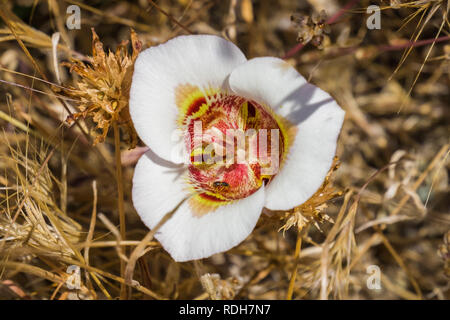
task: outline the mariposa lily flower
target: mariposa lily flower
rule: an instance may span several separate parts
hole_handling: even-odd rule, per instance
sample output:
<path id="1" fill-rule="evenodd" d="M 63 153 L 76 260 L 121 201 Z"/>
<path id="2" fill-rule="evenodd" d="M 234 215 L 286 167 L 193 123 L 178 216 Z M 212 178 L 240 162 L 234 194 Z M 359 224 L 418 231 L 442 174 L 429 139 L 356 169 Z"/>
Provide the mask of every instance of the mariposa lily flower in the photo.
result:
<path id="1" fill-rule="evenodd" d="M 143 222 L 151 229 L 168 213 L 181 203 L 176 212 L 154 235 L 177 262 L 205 258 L 238 245 L 252 232 L 264 207 L 273 210 L 288 210 L 301 204 L 310 198 L 322 184 L 332 163 L 336 150 L 337 139 L 344 119 L 344 112 L 329 94 L 309 83 L 289 64 L 278 58 L 262 57 L 248 60 L 235 44 L 216 36 L 204 35 L 178 37 L 141 52 L 136 60 L 130 94 L 130 114 L 137 133 L 150 150 L 141 157 L 135 169 L 132 194 L 134 205 Z M 244 143 L 239 145 L 235 138 L 228 139 L 230 130 L 240 130 L 245 133 Z M 265 137 L 267 146 L 276 145 L 276 149 L 260 147 Z M 201 131 L 199 142 L 198 127 Z M 247 156 L 239 156 L 247 151 Z"/>

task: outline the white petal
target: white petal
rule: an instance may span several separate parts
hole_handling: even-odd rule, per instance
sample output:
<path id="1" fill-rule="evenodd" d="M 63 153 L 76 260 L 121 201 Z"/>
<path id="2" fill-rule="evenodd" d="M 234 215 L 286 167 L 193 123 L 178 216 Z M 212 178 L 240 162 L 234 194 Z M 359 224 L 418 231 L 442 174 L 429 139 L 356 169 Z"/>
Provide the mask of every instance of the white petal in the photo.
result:
<path id="1" fill-rule="evenodd" d="M 179 158 L 172 159 L 173 147 L 177 144 L 175 139 L 170 139 L 177 128 L 176 122 L 178 113 L 175 97 L 175 89 L 181 85 L 190 85 L 197 86 L 201 89 L 214 88 L 222 88 L 228 75 L 237 66 L 246 61 L 244 54 L 232 43 L 220 37 L 209 35 L 195 35 L 191 36 L 179 36 L 160 45 L 149 48 L 140 53 L 135 63 L 130 95 L 130 113 L 136 130 L 141 139 L 159 156 L 165 159 L 180 162 Z"/>
<path id="2" fill-rule="evenodd" d="M 266 188 L 266 207 L 272 210 L 287 210 L 301 204 L 310 198 L 322 184 L 327 173 L 331 166 L 336 149 L 337 139 L 343 123 L 345 113 L 331 96 L 319 88 L 309 83 L 292 67 L 280 59 L 274 58 L 255 58 L 236 68 L 229 77 L 230 88 L 237 94 L 264 104 L 272 108 L 275 112 L 296 125 L 298 129 L 293 143 L 288 150 L 287 158 L 279 172 Z"/>
<path id="3" fill-rule="evenodd" d="M 147 226 L 152 227 L 156 225 L 166 213 L 174 209 L 188 194 L 185 190 L 185 188 L 181 182 L 184 169 L 183 165 L 174 164 L 159 157 L 150 150 L 140 158 L 135 168 L 134 174 L 132 191 L 133 205 L 143 221 Z"/>
<path id="4" fill-rule="evenodd" d="M 159 230 L 155 236 L 176 261 L 184 261 L 205 258 L 217 253 L 225 251 L 237 245 L 245 239 L 254 228 L 264 205 L 264 188 L 260 188 L 257 192 L 246 198 L 218 208 L 214 211 L 201 216 L 194 216 L 187 201 L 183 203 L 171 218 Z M 179 202 L 187 195 L 185 182 L 180 173 L 179 168 L 169 163 L 156 159 L 150 152 L 140 159 L 135 171 L 133 183 L 133 203 L 142 220 L 150 229 L 154 227 L 166 213 L 174 209 Z"/>

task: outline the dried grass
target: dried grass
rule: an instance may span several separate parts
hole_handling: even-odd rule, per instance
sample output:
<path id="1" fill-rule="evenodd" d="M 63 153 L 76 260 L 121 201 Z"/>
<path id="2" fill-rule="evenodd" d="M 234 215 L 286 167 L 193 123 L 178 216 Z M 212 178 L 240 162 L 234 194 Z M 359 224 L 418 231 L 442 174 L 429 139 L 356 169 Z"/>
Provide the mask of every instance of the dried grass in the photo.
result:
<path id="1" fill-rule="evenodd" d="M 366 30 L 364 13 L 369 1 L 331 1 L 327 7 L 331 32 L 319 47 L 295 43 L 299 31 L 289 23 L 294 11 L 309 15 L 322 9 L 320 1 L 213 1 L 209 0 L 131 1 L 104 2 L 94 7 L 74 1 L 23 1 L 13 4 L 1 2 L 0 48 L 1 98 L 0 106 L 0 299 L 110 299 L 118 297 L 138 299 L 449 299 L 449 160 L 449 39 L 448 5 L 443 1 L 382 2 L 382 30 Z M 179 34 L 206 33 L 222 35 L 236 42 L 249 57 L 266 55 L 283 56 L 311 81 L 332 93 L 347 113 L 338 148 L 340 165 L 315 198 L 290 212 L 264 212 L 256 228 L 246 241 L 227 252 L 197 262 L 175 263 L 140 221 L 129 200 L 134 161 L 143 148 L 128 151 L 123 132 L 120 140 L 117 125 L 105 138 L 105 142 L 93 146 L 95 123 L 90 119 L 79 118 L 74 126 L 63 121 L 76 110 L 77 102 L 63 94 L 59 82 L 66 88 L 75 88 L 80 77 L 54 65 L 72 59 L 86 61 L 91 52 L 90 27 L 94 27 L 106 47 L 114 50 L 135 29 L 144 47 L 161 43 Z M 65 8 L 69 3 L 82 6 L 82 29 L 77 32 L 64 29 Z M 374 264 L 381 269 L 381 290 L 369 289 L 367 268 Z M 69 289 L 66 282 L 72 279 L 68 269 L 72 264 L 81 268 L 80 290 Z M 120 158 L 114 147 L 122 149 L 122 166 L 117 168 Z M 52 41 L 55 31 L 61 34 L 60 42 Z"/>

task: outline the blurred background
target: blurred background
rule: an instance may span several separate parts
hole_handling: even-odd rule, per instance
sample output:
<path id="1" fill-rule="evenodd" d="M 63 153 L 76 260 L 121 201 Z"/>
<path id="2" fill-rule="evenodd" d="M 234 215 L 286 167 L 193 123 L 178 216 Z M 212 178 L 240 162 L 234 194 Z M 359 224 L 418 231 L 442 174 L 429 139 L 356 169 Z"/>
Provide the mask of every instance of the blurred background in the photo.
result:
<path id="1" fill-rule="evenodd" d="M 448 299 L 450 270 L 449 160 L 450 106 L 449 88 L 450 30 L 448 1 L 264 0 L 138 0 L 134 1 L 2 0 L 0 12 L 0 299 L 104 299 L 108 298 L 155 299 Z M 66 121 L 69 114 L 80 111 L 76 96 L 68 94 L 68 88 L 77 88 L 83 77 L 61 64 L 75 59 L 87 63 L 92 54 L 92 27 L 106 50 L 115 51 L 120 43 L 130 39 L 130 29 L 135 30 L 144 49 L 182 34 L 215 34 L 226 38 L 238 45 L 247 57 L 272 56 L 283 58 L 311 82 L 329 92 L 347 113 L 337 149 L 338 164 L 325 188 L 326 200 L 286 212 L 265 213 L 248 239 L 232 250 L 201 261 L 175 263 L 155 240 L 142 242 L 148 232 L 131 205 L 130 192 L 134 165 L 143 144 L 132 150 L 126 142 L 128 133 L 120 126 L 121 138 L 110 129 L 102 142 L 94 145 L 93 140 L 101 132 L 92 116 L 79 117 L 77 122 Z M 128 282 L 124 271 L 137 247 L 142 254 L 135 262 L 133 282 Z M 119 216 L 121 211 L 125 214 L 126 230 L 123 235 Z M 117 179 L 117 162 L 121 164 L 121 178 Z"/>

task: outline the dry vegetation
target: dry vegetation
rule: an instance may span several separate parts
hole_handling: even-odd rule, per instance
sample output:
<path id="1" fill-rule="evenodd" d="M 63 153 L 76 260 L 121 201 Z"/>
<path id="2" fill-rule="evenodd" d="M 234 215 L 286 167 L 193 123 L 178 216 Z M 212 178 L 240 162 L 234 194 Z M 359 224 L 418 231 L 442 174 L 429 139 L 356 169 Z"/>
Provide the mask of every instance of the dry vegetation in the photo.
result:
<path id="1" fill-rule="evenodd" d="M 449 170 L 450 26 L 447 14 L 450 2 L 433 0 L 413 1 L 381 1 L 381 30 L 367 30 L 365 7 L 379 1 L 295 0 L 268 1 L 232 0 L 89 1 L 55 0 L 2 1 L 0 9 L 0 250 L 0 299 L 194 299 L 448 299 L 450 295 Z M 131 178 L 139 149 L 128 150 L 129 133 L 115 117 L 108 119 L 111 128 L 101 143 L 93 144 L 100 133 L 96 118 L 79 116 L 76 121 L 66 121 L 68 116 L 79 111 L 80 100 L 90 99 L 89 95 L 73 94 L 83 79 L 61 64 L 76 59 L 87 62 L 92 53 L 92 26 L 107 49 L 115 50 L 123 40 L 130 39 L 130 27 L 135 30 L 144 48 L 163 42 L 179 34 L 202 33 L 222 35 L 233 41 L 250 57 L 270 55 L 284 57 L 312 82 L 329 91 L 347 112 L 338 148 L 339 164 L 317 197 L 292 212 L 266 212 L 249 238 L 236 248 L 201 261 L 176 264 L 152 237 L 135 212 L 130 200 Z M 303 45 L 297 42 L 297 35 L 306 36 L 308 31 L 292 23 L 290 17 L 295 13 L 306 15 L 320 12 L 323 5 L 328 12 L 329 33 Z M 66 7 L 75 3 L 81 7 L 81 30 L 69 30 L 65 27 Z M 380 266 L 381 290 L 367 288 L 367 268 L 372 265 Z M 81 289 L 69 289 L 67 268 L 72 265 L 81 266 Z"/>

